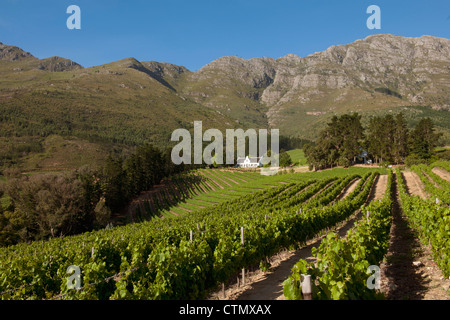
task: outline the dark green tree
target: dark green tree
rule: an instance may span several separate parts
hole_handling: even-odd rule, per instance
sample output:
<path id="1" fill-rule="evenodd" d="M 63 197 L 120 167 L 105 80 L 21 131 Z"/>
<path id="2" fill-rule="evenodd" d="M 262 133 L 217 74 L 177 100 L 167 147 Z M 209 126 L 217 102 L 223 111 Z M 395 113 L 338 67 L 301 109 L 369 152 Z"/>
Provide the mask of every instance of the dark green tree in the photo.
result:
<path id="1" fill-rule="evenodd" d="M 321 132 L 314 146 L 310 145 L 306 145 L 304 150 L 309 164 L 317 169 L 320 169 L 340 164 L 346 166 L 355 162 L 357 157 L 360 153 L 364 140 L 364 130 L 360 122 L 361 117 L 358 113 L 346 114 L 340 117 L 333 116 L 330 123 L 328 123 L 326 128 Z"/>
<path id="2" fill-rule="evenodd" d="M 106 205 L 110 208 L 112 212 L 116 212 L 122 208 L 125 204 L 128 199 L 127 184 L 126 175 L 123 169 L 122 163 L 123 163 L 122 159 L 110 155 L 107 158 L 104 165 L 101 180 L 102 190 L 104 194 Z"/>
<path id="3" fill-rule="evenodd" d="M 18 235 L 22 241 L 26 241 L 54 237 L 64 236 L 86 231 L 84 224 L 87 214 L 84 210 L 83 201 L 83 192 L 80 181 L 72 174 L 68 175 L 44 174 L 37 174 L 39 175 L 26 176 L 8 181 L 7 192 L 12 202 L 11 211 L 5 211 L 3 217 L 9 219 L 6 230 L 12 231 Z"/>
<path id="4" fill-rule="evenodd" d="M 291 165 L 292 164 L 292 160 L 290 156 L 287 152 L 281 152 L 279 155 L 279 166 L 282 167 L 287 167 Z"/>
<path id="5" fill-rule="evenodd" d="M 396 129 L 396 122 L 393 116 L 389 114 L 383 117 L 374 117 L 369 120 L 369 125 L 367 129 L 367 139 L 365 144 L 368 149 L 367 151 L 374 157 L 375 163 L 378 163 L 386 161 L 388 162 L 392 162 L 394 158 L 395 141 Z"/>
<path id="6" fill-rule="evenodd" d="M 95 226 L 97 221 L 95 209 L 102 196 L 102 192 L 101 187 L 100 180 L 97 173 L 93 169 L 88 166 L 84 166 L 75 171 L 75 173 L 77 178 L 81 184 L 83 201 L 82 202 L 83 210 L 86 214 L 84 216 L 85 220 L 81 222 L 86 230 L 88 230 Z"/>
<path id="7" fill-rule="evenodd" d="M 394 162 L 398 164 L 400 163 L 404 163 L 405 158 L 407 157 L 409 153 L 408 143 L 409 129 L 408 131 L 407 123 L 404 117 L 403 113 L 400 113 L 395 116 L 395 123 L 393 147 L 393 158 Z"/>
<path id="8" fill-rule="evenodd" d="M 425 118 L 420 120 L 411 133 L 409 142 L 410 146 L 411 153 L 412 153 L 423 159 L 429 159 L 432 155 L 432 150 L 436 147 L 441 134 L 435 133 L 434 124 L 430 118 Z"/>

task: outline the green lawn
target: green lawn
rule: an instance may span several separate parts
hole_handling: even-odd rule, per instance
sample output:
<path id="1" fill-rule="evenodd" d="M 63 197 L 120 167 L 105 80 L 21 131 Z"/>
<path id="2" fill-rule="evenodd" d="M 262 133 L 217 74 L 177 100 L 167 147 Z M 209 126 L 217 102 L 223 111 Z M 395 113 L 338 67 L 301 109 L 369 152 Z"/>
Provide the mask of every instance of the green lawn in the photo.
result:
<path id="1" fill-rule="evenodd" d="M 307 165 L 307 161 L 304 153 L 302 149 L 296 149 L 288 151 L 287 152 L 291 158 L 295 166 L 300 165 L 300 166 Z"/>

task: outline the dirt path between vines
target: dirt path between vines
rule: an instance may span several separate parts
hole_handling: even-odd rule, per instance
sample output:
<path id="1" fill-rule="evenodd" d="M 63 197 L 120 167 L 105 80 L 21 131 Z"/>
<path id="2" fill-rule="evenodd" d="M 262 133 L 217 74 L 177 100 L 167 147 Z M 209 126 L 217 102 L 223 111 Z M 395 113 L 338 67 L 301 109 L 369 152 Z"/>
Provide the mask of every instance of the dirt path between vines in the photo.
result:
<path id="1" fill-rule="evenodd" d="M 223 178 L 226 179 L 230 180 L 233 183 L 237 185 L 240 185 L 242 183 L 242 179 L 240 178 L 235 177 L 231 178 L 230 176 L 226 175 L 224 175 Z M 237 180 L 241 180 L 241 182 L 235 181 Z M 246 182 L 245 180 L 244 184 Z"/>
<path id="2" fill-rule="evenodd" d="M 403 178 L 405 182 L 407 191 L 409 195 L 416 195 L 422 198 L 422 199 L 426 199 L 427 197 L 423 184 L 419 177 L 418 177 L 416 173 L 409 171 L 403 171 L 402 174 Z"/>
<path id="3" fill-rule="evenodd" d="M 207 179 L 211 179 L 209 177 L 201 173 L 198 173 L 200 174 L 196 174 L 202 176 L 204 180 L 204 182 L 213 192 L 216 191 L 217 188 L 211 185 Z M 214 184 L 218 186 L 217 183 L 214 182 Z M 220 186 L 219 186 L 222 190 L 224 188 Z M 204 188 L 202 186 L 202 190 L 204 190 L 206 192 Z"/>
<path id="4" fill-rule="evenodd" d="M 382 199 L 385 193 L 387 185 L 388 176 L 386 175 L 379 175 L 374 182 L 374 188 L 373 186 L 367 202 L 368 203 L 374 200 L 377 200 Z"/>
<path id="5" fill-rule="evenodd" d="M 225 290 L 225 299 L 221 292 L 217 292 L 212 295 L 210 299 L 231 300 L 284 300 L 283 287 L 282 283 L 290 276 L 292 267 L 302 258 L 310 262 L 316 261 L 311 252 L 314 247 L 318 248 L 322 240 L 327 235 L 325 234 L 307 242 L 306 246 L 298 250 L 291 251 L 287 250 L 282 251 L 271 258 L 270 257 L 271 271 L 262 273 L 259 269 L 246 275 L 246 281 L 245 285 L 238 288 L 235 283 Z M 346 235 L 347 231 L 351 229 L 356 221 L 360 218 L 361 214 L 359 213 L 354 215 L 335 229 L 329 230 L 337 233 L 342 237 Z"/>
<path id="6" fill-rule="evenodd" d="M 202 173 L 203 174 L 206 176 L 207 176 L 217 184 L 219 183 L 215 182 L 218 180 L 224 183 L 226 186 L 231 187 L 233 186 L 227 181 L 221 177 L 220 177 L 213 171 L 209 171 L 208 174 Z M 223 187 L 222 188 L 223 190 Z"/>
<path id="7" fill-rule="evenodd" d="M 357 185 L 361 179 L 356 179 L 352 181 L 336 199 L 335 201 L 341 200 L 345 199 L 348 195 L 354 191 Z"/>
<path id="8" fill-rule="evenodd" d="M 395 195 L 393 206 L 393 221 L 391 229 L 391 233 L 390 246 L 387 254 L 380 266 L 381 270 L 381 292 L 384 293 L 388 300 L 450 300 L 450 296 L 446 293 L 450 286 L 450 280 L 444 278 L 441 271 L 433 260 L 430 246 L 427 246 L 420 243 L 415 232 L 408 224 L 407 220 L 402 213 L 399 196 L 397 190 L 396 180 L 394 178 L 394 187 Z"/>
<path id="9" fill-rule="evenodd" d="M 448 172 L 444 169 L 439 167 L 436 167 L 432 169 L 433 172 L 442 178 L 450 182 L 450 173 Z"/>
<path id="10" fill-rule="evenodd" d="M 211 295 L 210 299 L 231 300 L 284 300 L 283 287 L 283 282 L 290 276 L 292 267 L 301 259 L 311 262 L 316 261 L 312 254 L 312 248 L 319 247 L 323 238 L 330 232 L 335 232 L 341 237 L 345 237 L 348 231 L 353 227 L 355 222 L 360 219 L 362 215 L 359 209 L 358 211 L 345 221 L 342 222 L 324 234 L 306 242 L 306 246 L 296 250 L 285 250 L 270 258 L 271 268 L 269 272 L 263 272 L 258 269 L 246 276 L 246 284 L 238 288 L 236 283 L 225 289 L 225 298 L 220 290 Z M 374 183 L 369 198 L 376 199 L 383 197 L 387 183 L 387 175 L 378 177 Z"/>
<path id="11" fill-rule="evenodd" d="M 387 299 L 396 300 L 410 299 L 415 300 L 421 299 L 428 300 L 450 300 L 450 296 L 447 292 L 450 287 L 450 280 L 443 277 L 442 273 L 433 260 L 429 247 L 421 244 L 401 213 L 396 182 L 394 177 L 394 186 L 395 200 L 393 206 L 393 221 L 391 232 L 390 248 L 385 260 L 381 265 L 381 291 L 385 294 Z M 220 290 L 211 295 L 209 299 L 234 300 L 285 300 L 282 283 L 289 277 L 292 268 L 301 258 L 313 263 L 315 259 L 310 252 L 313 247 L 319 247 L 322 240 L 326 235 L 326 233 L 307 242 L 306 246 L 300 249 L 292 251 L 284 250 L 270 259 L 272 266 L 269 272 L 263 272 L 259 270 L 246 274 L 246 285 L 239 287 L 234 283 L 225 290 L 225 298 Z M 330 231 L 337 232 L 340 237 L 345 237 L 348 231 L 361 216 L 361 212 L 358 212 L 343 222 Z M 378 177 L 373 186 L 369 198 L 380 199 L 385 193 L 387 181 L 387 175 Z"/>

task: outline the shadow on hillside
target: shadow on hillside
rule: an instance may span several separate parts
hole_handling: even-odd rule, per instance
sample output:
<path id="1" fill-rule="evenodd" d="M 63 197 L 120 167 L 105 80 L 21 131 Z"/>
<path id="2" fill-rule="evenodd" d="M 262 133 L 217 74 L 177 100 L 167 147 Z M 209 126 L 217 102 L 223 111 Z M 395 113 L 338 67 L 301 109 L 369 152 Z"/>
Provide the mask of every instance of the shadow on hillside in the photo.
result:
<path id="1" fill-rule="evenodd" d="M 160 185 L 156 185 L 151 189 L 143 192 L 135 198 L 119 213 L 114 215 L 112 219 L 115 225 L 119 225 L 150 220 L 154 217 L 161 217 L 168 213 L 171 215 L 179 215 L 170 209 L 180 203 L 184 203 L 195 195 L 210 192 L 209 186 L 204 183 L 205 179 L 203 177 L 195 175 L 182 175 L 178 177 L 173 177 L 163 180 Z"/>

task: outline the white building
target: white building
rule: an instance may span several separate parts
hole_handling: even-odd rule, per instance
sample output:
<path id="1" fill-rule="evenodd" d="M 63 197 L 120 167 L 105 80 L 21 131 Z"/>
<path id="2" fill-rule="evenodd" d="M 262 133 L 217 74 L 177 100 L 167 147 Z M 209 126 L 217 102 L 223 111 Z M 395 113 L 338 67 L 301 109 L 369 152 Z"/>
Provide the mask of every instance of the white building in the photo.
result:
<path id="1" fill-rule="evenodd" d="M 263 157 L 250 157 L 246 156 L 246 158 L 238 158 L 237 161 L 236 167 L 247 168 L 258 167 L 262 167 L 263 165 Z"/>
<path id="2" fill-rule="evenodd" d="M 372 162 L 373 161 L 369 159 L 369 160 L 367 159 L 368 155 L 368 152 L 366 150 L 360 149 L 361 151 L 360 155 L 358 157 L 363 159 L 364 164 L 371 164 Z"/>

